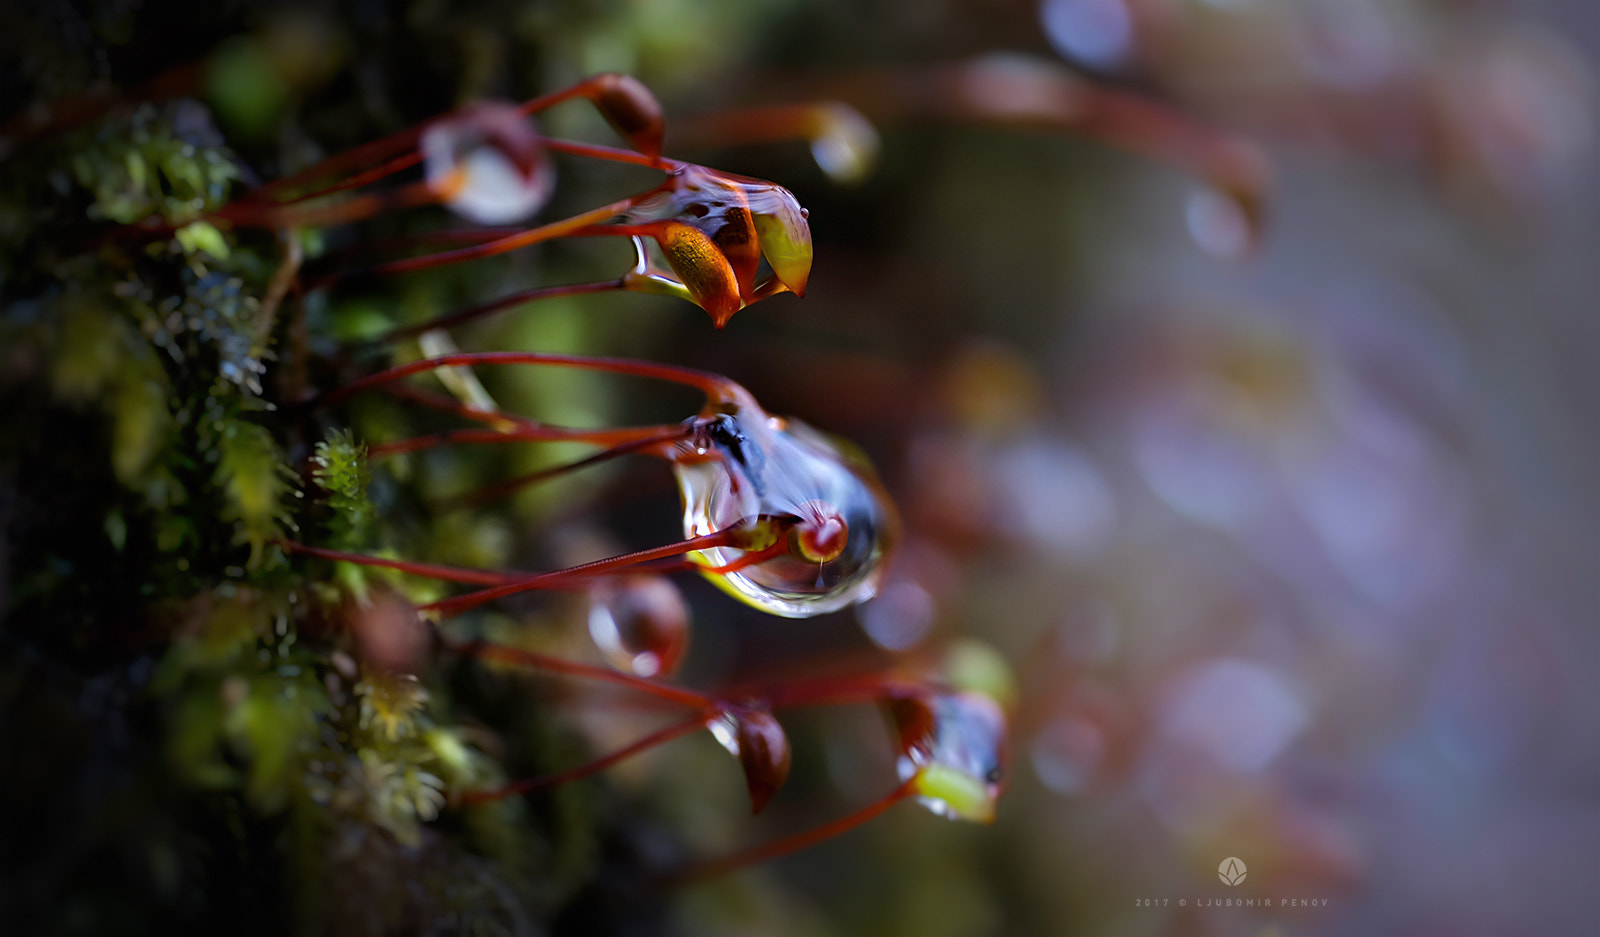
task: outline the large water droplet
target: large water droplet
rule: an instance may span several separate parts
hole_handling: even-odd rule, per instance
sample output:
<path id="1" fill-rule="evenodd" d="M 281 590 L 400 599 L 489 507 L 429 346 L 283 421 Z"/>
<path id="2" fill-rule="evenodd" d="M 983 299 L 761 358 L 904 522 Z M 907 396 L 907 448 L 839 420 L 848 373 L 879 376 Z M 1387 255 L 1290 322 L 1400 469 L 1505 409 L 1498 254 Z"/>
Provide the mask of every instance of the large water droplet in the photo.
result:
<path id="1" fill-rule="evenodd" d="M 707 573 L 712 581 L 755 608 L 786 617 L 812 617 L 862 602 L 875 595 L 883 560 L 895 536 L 896 524 L 892 510 L 864 462 L 847 456 L 835 442 L 800 423 L 773 418 L 750 405 L 740 414 L 724 414 L 703 424 L 708 458 L 677 458 L 675 466 L 683 500 L 685 535 L 694 537 L 778 518 L 815 517 L 818 504 L 831 506 L 846 531 L 843 544 L 830 560 L 809 560 L 798 550 L 729 573 Z M 743 551 L 730 547 L 703 550 L 700 554 L 706 565 L 725 566 L 741 558 Z"/>

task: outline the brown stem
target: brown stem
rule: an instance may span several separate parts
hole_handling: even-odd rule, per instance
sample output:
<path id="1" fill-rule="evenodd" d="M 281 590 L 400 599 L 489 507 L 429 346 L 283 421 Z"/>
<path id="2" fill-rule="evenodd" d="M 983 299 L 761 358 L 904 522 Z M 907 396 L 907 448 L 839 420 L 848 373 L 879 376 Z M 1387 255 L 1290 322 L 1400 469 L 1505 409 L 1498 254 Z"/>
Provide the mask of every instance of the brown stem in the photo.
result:
<path id="1" fill-rule="evenodd" d="M 510 494 L 536 483 L 628 454 L 647 450 L 655 446 L 663 445 L 683 439 L 689 431 L 681 425 L 672 431 L 616 445 L 585 458 L 525 474 L 516 478 L 483 487 L 458 499 L 457 503 L 464 507 L 480 505 Z"/>
<path id="2" fill-rule="evenodd" d="M 433 121 L 426 121 L 384 138 L 360 145 L 330 157 L 301 171 L 258 187 L 245 195 L 244 200 L 256 202 L 274 200 L 279 192 L 290 191 L 340 173 L 389 159 L 405 150 L 416 146 L 426 128 Z"/>
<path id="3" fill-rule="evenodd" d="M 285 204 L 295 204 L 357 188 L 382 179 L 416 165 L 422 161 L 423 157 L 420 151 L 413 151 L 396 157 L 380 165 L 354 175 L 317 191 L 297 196 Z"/>
<path id="4" fill-rule="evenodd" d="M 542 425 L 504 429 L 460 429 L 373 445 L 369 450 L 370 457 L 377 458 L 457 444 L 496 444 L 537 441 L 549 442 L 554 441 L 581 442 L 608 447 L 633 444 L 646 445 L 662 440 L 663 428 L 655 427 L 591 430 Z"/>
<path id="5" fill-rule="evenodd" d="M 322 227 L 362 220 L 385 210 L 433 204 L 439 201 L 439 195 L 425 182 L 418 182 L 392 191 L 356 196 L 334 204 L 308 207 L 299 203 L 287 205 L 264 205 L 242 202 L 223 207 L 209 217 L 217 220 L 255 226 L 282 228 L 293 227 Z"/>
<path id="6" fill-rule="evenodd" d="M 512 574 L 391 559 L 344 551 L 315 547 L 280 538 L 279 545 L 288 551 L 327 560 L 391 569 L 414 575 L 472 585 L 494 586 L 520 581 L 536 574 Z"/>

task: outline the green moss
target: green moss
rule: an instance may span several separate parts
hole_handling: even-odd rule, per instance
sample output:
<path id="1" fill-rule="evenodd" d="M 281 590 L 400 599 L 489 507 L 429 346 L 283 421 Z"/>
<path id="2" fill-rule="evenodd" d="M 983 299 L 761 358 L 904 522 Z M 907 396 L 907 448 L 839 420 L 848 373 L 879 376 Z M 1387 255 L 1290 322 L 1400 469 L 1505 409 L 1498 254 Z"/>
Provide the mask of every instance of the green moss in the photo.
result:
<path id="1" fill-rule="evenodd" d="M 104 123 L 76 147 L 70 162 L 74 181 L 93 195 L 88 217 L 130 225 L 154 216 L 174 225 L 182 224 L 222 205 L 239 173 L 230 153 L 223 147 L 198 145 L 173 133 L 174 108 L 161 109 L 147 104 L 134 109 L 128 117 Z"/>
<path id="2" fill-rule="evenodd" d="M 352 549 L 365 541 L 375 517 L 375 509 L 367 495 L 371 474 L 365 445 L 357 442 L 349 429 L 333 429 L 316 446 L 312 457 L 314 479 L 327 495 L 327 504 L 333 514 L 328 524 L 328 542 L 342 549 Z"/>

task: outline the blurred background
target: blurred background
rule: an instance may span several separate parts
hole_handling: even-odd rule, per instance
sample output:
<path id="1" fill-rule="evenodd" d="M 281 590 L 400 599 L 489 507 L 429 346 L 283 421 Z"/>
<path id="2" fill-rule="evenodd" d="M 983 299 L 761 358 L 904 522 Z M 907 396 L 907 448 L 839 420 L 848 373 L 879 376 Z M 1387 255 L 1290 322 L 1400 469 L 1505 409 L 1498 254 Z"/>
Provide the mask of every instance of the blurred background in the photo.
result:
<path id="1" fill-rule="evenodd" d="M 795 746 L 794 777 L 761 818 L 748 817 L 739 771 L 709 738 L 689 738 L 527 804 L 519 818 L 544 839 L 531 859 L 483 873 L 501 915 L 428 915 L 423 897 L 444 855 L 498 856 L 451 811 L 394 847 L 361 841 L 334 890 L 423 911 L 343 918 L 304 901 L 239 930 L 671 934 L 1578 935 L 1600 932 L 1600 689 L 1592 678 L 1600 659 L 1600 380 L 1591 358 L 1600 347 L 1600 176 L 1595 173 L 1600 8 L 1588 0 L 1096 0 L 885 2 L 428 2 L 294 7 L 223 3 L 214 11 L 38 3 L 16 7 L 15 93 L 49 101 L 106 87 L 134 98 L 174 66 L 203 63 L 197 90 L 224 140 L 261 179 L 479 97 L 525 98 L 609 69 L 639 76 L 666 105 L 668 154 L 786 185 L 809 210 L 817 256 L 806 299 L 780 295 L 741 312 L 719 333 L 691 305 L 628 295 L 547 301 L 460 331 L 459 345 L 628 355 L 704 367 L 745 384 L 765 406 L 856 442 L 871 456 L 904 517 L 904 537 L 878 598 L 852 611 L 801 622 L 767 617 L 698 582 L 681 582 L 694 625 L 683 681 L 781 680 L 863 662 L 879 665 L 972 638 L 998 649 L 1017 677 L 1007 788 L 993 827 L 954 824 L 909 805 L 810 851 L 665 895 L 636 895 L 631 872 L 666 857 L 718 854 L 844 814 L 894 787 L 893 753 L 877 712 L 831 709 L 784 718 Z M 538 568 L 673 537 L 677 499 L 659 467 L 624 465 L 521 494 L 510 508 L 390 532 L 383 546 L 434 561 Z M 561 767 L 639 736 L 638 717 L 580 691 L 501 687 L 508 679 L 443 664 L 421 675 L 439 720 L 471 725 L 512 776 Z M 202 898 L 101 898 L 92 877 L 137 884 L 157 852 L 105 846 L 129 827 L 61 821 L 78 838 L 42 873 L 12 840 L 7 910 L 28 930 L 138 932 L 219 919 Z M 614 276 L 629 257 L 620 246 L 580 239 L 422 279 L 361 285 L 310 299 L 312 349 L 537 284 Z M 593 375 L 547 375 L 490 385 L 503 406 L 570 424 L 682 418 L 694 404 Z M 473 628 L 594 659 L 580 598 L 497 611 Z M 485 470 L 458 451 L 376 480 L 374 491 L 446 492 L 555 457 L 507 454 Z M 728 113 L 783 102 L 837 102 L 813 140 L 740 141 Z M 563 160 L 552 219 L 643 187 L 627 170 Z M 241 908 L 299 891 L 301 854 L 247 822 L 245 840 L 274 876 L 224 893 Z M 569 104 L 541 119 L 559 137 L 612 140 L 587 108 Z M 1158 116 L 1095 118 L 1089 88 L 1160 105 Z M 35 713 L 17 690 L 6 707 L 12 764 Z M 188 796 L 182 769 L 149 768 L 163 803 Z M 57 718 L 103 734 L 81 687 Z M 374 406 L 348 418 L 373 439 L 402 418 Z M 6 644 L 14 688 L 38 645 L 27 636 Z M 1229 857 L 1249 868 L 1237 887 L 1217 879 Z M 12 781 L 14 811 L 46 781 Z M 71 749 L 51 764 L 92 775 Z M 1256 146 L 1271 172 L 1234 160 Z M 96 661 L 127 683 L 128 661 Z"/>

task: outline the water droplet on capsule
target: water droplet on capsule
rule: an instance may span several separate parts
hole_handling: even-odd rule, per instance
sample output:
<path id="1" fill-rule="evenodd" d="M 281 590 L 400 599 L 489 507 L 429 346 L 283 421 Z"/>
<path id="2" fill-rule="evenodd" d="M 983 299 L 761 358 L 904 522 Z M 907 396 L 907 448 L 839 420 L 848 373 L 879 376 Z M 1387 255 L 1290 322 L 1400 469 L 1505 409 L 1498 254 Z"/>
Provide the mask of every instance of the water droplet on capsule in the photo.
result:
<path id="1" fill-rule="evenodd" d="M 690 628 L 688 608 L 678 588 L 665 577 L 653 575 L 631 575 L 604 579 L 591 588 L 588 624 L 592 639 L 613 666 L 643 677 L 665 676 L 674 673 L 687 645 Z"/>
<path id="2" fill-rule="evenodd" d="M 674 462 L 684 506 L 685 536 L 692 537 L 785 519 L 794 524 L 790 551 L 733 572 L 706 574 L 733 596 L 765 612 L 791 618 L 810 617 L 842 609 L 874 596 L 885 560 L 898 526 L 891 507 L 864 460 L 849 455 L 834 441 L 803 424 L 769 416 L 747 398 L 735 412 L 702 419 L 697 442 L 687 443 Z M 744 551 L 730 546 L 699 551 L 706 566 L 724 566 L 739 560 Z M 704 458 L 685 457 L 702 446 L 710 450 Z"/>
<path id="3" fill-rule="evenodd" d="M 896 766 L 902 781 L 913 781 L 913 791 L 918 802 L 938 816 L 981 823 L 991 823 L 1003 783 L 1006 718 L 998 703 L 979 692 L 936 692 L 924 697 L 895 700 L 888 709 L 899 735 L 901 753 Z"/>
<path id="4" fill-rule="evenodd" d="M 502 102 L 479 102 L 432 123 L 423 133 L 420 142 L 427 185 L 457 214 L 479 224 L 508 224 L 526 219 L 543 207 L 554 188 L 554 170 L 538 133 L 514 105 Z"/>

